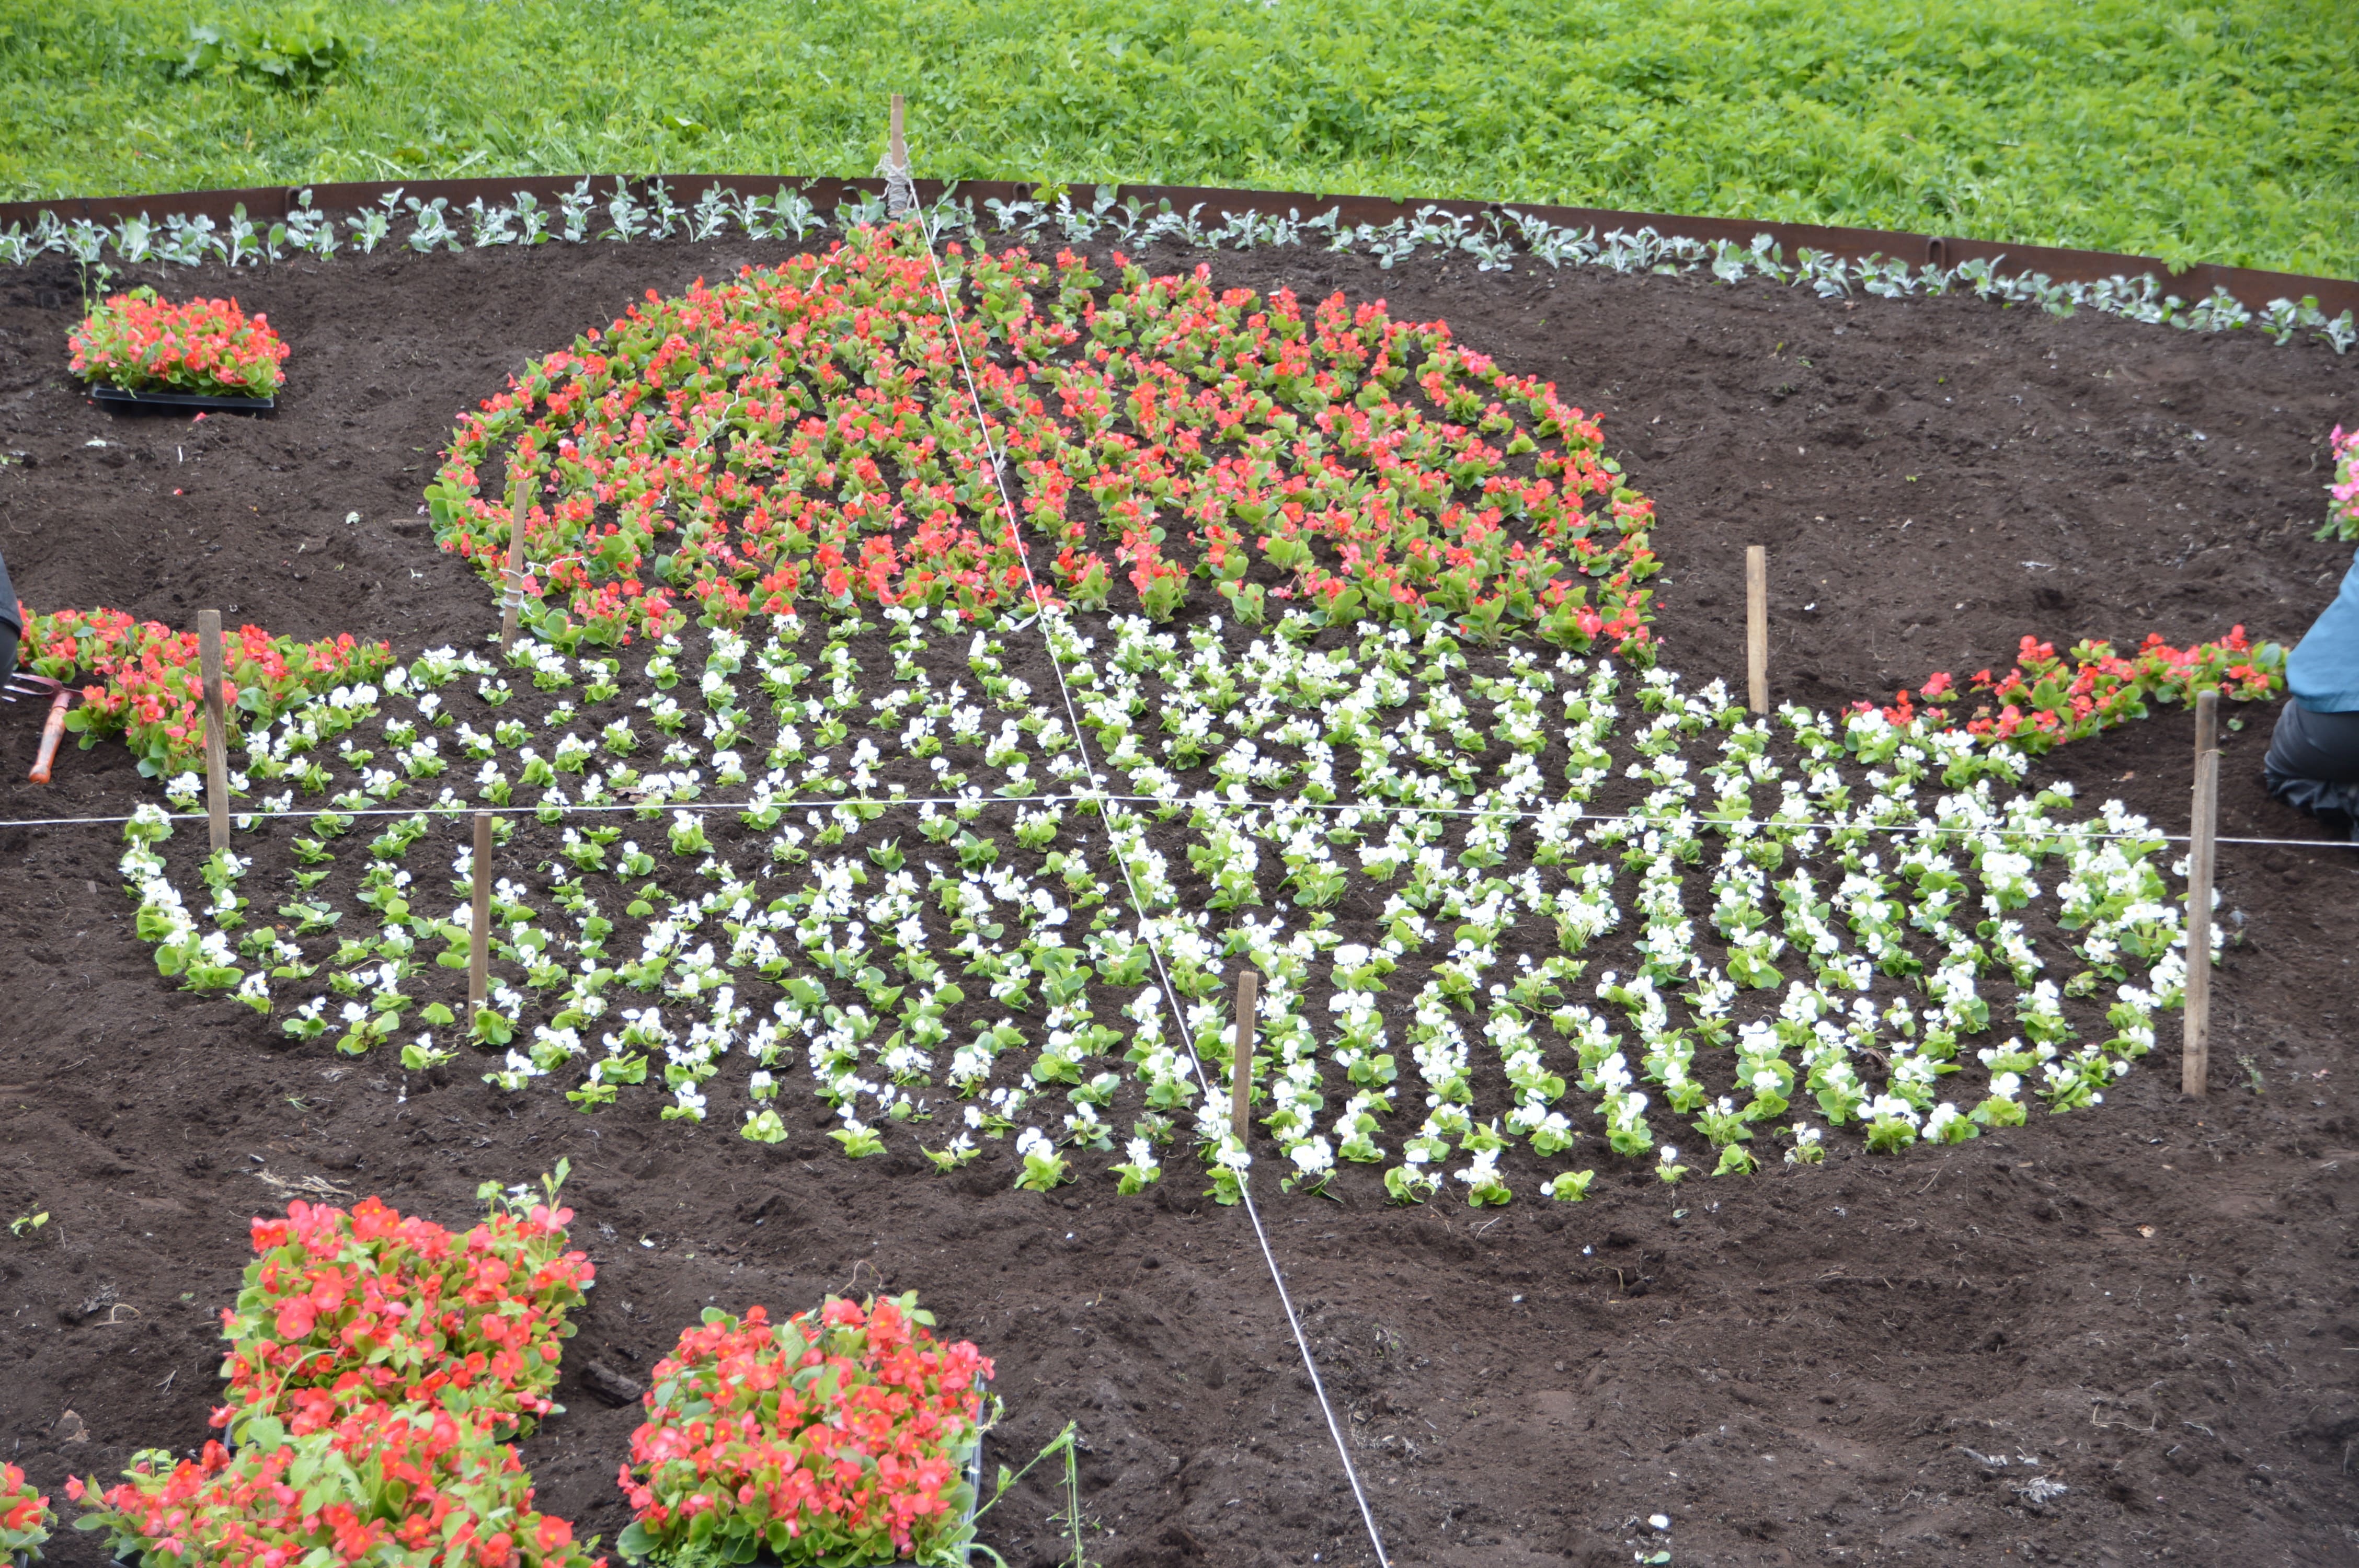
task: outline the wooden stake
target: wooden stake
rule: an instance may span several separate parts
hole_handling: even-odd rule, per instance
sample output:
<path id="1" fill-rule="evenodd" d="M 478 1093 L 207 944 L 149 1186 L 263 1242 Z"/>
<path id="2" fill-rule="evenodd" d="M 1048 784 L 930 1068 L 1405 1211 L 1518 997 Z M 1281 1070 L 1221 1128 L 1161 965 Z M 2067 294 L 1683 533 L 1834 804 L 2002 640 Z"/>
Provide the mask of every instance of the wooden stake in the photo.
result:
<path id="1" fill-rule="evenodd" d="M 521 449 L 511 459 L 512 470 L 510 490 L 511 532 L 502 600 L 503 611 L 501 639 L 504 658 L 511 652 L 517 630 L 522 591 L 526 521 L 528 511 L 531 481 L 523 466 Z"/>
<path id="2" fill-rule="evenodd" d="M 1247 1141 L 1252 1066 L 1258 977 L 1256 971 L 1245 968 L 1239 977 L 1233 1039 L 1232 1127 L 1240 1143 Z"/>
<path id="3" fill-rule="evenodd" d="M 2211 980 L 2212 905 L 2216 825 L 2219 754 L 2216 744 L 2216 690 L 2200 692 L 2196 703 L 2196 746 L 2187 885 L 2187 972 L 2184 991 L 2184 1042 L 2182 1060 L 2182 1092 L 2190 1096 L 2204 1097 L 2208 1087 L 2209 999 Z"/>
<path id="4" fill-rule="evenodd" d="M 914 186 L 910 178 L 908 154 L 904 133 L 904 100 L 901 94 L 894 93 L 890 101 L 887 150 L 882 168 L 888 215 L 897 220 L 908 215 L 916 206 Z"/>
<path id="5" fill-rule="evenodd" d="M 223 690 L 224 676 L 221 614 L 216 609 L 201 610 L 198 627 L 200 668 L 205 715 L 205 758 L 211 849 L 217 851 L 228 848 L 230 840 L 226 773 L 226 721 Z"/>
<path id="6" fill-rule="evenodd" d="M 473 814 L 473 891 L 467 1023 L 471 1028 L 476 1011 L 485 1006 L 488 994 L 488 979 L 491 871 L 493 836 L 491 813 L 478 809 Z"/>
<path id="7" fill-rule="evenodd" d="M 1748 666 L 1748 706 L 1753 713 L 1765 716 L 1769 711 L 1767 667 L 1767 621 L 1766 554 L 1763 546 L 1748 546 L 1745 552 L 1745 570 L 1747 602 L 1746 642 Z"/>

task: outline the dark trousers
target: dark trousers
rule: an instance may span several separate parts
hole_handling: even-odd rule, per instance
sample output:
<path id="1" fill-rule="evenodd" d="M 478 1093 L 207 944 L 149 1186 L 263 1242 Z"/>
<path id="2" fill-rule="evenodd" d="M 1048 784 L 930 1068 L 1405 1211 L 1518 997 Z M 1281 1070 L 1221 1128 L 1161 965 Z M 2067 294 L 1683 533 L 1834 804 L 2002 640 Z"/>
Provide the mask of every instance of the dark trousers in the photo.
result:
<path id="1" fill-rule="evenodd" d="M 2282 708 L 2263 766 L 2269 793 L 2278 800 L 2310 813 L 2343 836 L 2359 840 L 2359 712 L 2321 712 L 2305 708 L 2298 699 L 2288 699 Z"/>

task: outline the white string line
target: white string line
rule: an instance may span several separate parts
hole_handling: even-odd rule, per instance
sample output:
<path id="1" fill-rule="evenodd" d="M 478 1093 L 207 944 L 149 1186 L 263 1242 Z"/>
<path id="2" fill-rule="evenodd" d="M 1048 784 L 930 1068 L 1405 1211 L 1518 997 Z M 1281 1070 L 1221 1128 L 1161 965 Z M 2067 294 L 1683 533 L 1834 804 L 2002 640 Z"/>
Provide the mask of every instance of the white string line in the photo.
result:
<path id="1" fill-rule="evenodd" d="M 1275 808 L 1533 819 L 1545 812 L 1516 807 L 1448 807 L 1372 802 L 1177 800 L 1169 795 L 1092 792 L 1017 795 L 774 797 L 742 801 L 677 801 L 598 804 L 473 805 L 436 802 L 412 808 L 310 808 L 281 811 L 232 810 L 241 821 L 430 816 L 456 817 L 479 811 L 495 816 L 601 814 L 613 812 L 809 810 L 850 807 L 1027 806 L 1050 804 L 1171 804 L 1238 814 Z M 1971 836 L 1990 833 L 2029 837 L 2036 829 L 2003 824 L 1960 827 L 1939 824 L 1880 824 L 1748 818 L 1732 819 L 1726 827 L 1807 831 Z M 2190 843 L 2190 834 L 2103 832 L 2048 822 L 2055 836 L 2078 839 Z M 2359 839 L 2346 840 L 2214 836 L 2213 844 L 2317 849 L 2359 849 Z M 119 826 L 138 819 L 126 815 L 0 820 L 0 829 L 80 826 Z M 1669 816 L 1582 813 L 1568 820 L 1582 824 L 1662 827 Z M 162 813 L 164 821 L 198 822 L 210 819 L 205 812 Z M 1720 827 L 1718 819 L 1697 817 L 1696 822 Z"/>
<path id="2" fill-rule="evenodd" d="M 993 446 L 988 421 L 959 327 L 958 319 L 935 254 L 933 231 L 921 211 L 918 223 L 961 365 L 1008 528 L 1043 634 L 1044 646 L 1063 702 L 1078 752 L 1093 784 L 1103 784 L 1104 776 L 1088 769 L 1089 747 L 1060 658 L 1047 606 L 1030 567 L 1027 549 L 1006 484 L 1002 458 Z M 1384 1542 L 1340 1423 L 1335 1413 L 1254 1202 L 1246 1172 L 1239 1171 L 1239 1195 L 1364 1522 L 1380 1568 L 1391 1568 Z M 1186 1044 L 1202 1093 L 1210 1099 L 1212 1090 L 1157 941 L 1147 944 L 1172 1014 L 1175 1031 Z M 1132 907 L 1145 928 L 1150 918 L 1114 832 L 1114 823 L 1108 819 L 1109 849 L 1122 873 Z"/>

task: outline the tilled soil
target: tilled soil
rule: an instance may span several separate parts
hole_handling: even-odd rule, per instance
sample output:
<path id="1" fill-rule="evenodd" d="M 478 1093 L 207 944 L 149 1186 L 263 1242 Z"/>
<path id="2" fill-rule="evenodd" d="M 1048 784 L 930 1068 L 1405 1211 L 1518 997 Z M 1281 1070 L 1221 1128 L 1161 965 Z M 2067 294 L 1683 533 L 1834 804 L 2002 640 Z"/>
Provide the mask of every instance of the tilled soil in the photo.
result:
<path id="1" fill-rule="evenodd" d="M 2263 796 L 2256 774 L 2271 712 L 2239 708 L 2223 780 L 2223 832 L 2304 844 L 2223 847 L 2221 881 L 2234 945 L 2217 980 L 2212 1095 L 2181 1099 L 2169 1041 L 2094 1113 L 2050 1119 L 1962 1146 L 1669 1188 L 1616 1167 L 1581 1206 L 1388 1208 L 1372 1180 L 1266 1205 L 1270 1238 L 1396 1563 L 1727 1563 L 2049 1561 L 2331 1563 L 2358 1553 L 2359 1313 L 2343 1202 L 2359 1202 L 2346 1026 L 2352 856 Z M 2 1217 L 48 1212 L 46 1227 L 0 1241 L 4 1435 L 37 1483 L 114 1471 L 139 1447 L 194 1445 L 218 1387 L 213 1314 L 235 1293 L 247 1219 L 308 1183 L 463 1222 L 479 1179 L 523 1180 L 569 1157 L 578 1233 L 600 1268 L 553 1419 L 526 1450 L 547 1507 L 610 1539 L 625 1519 L 613 1477 L 635 1417 L 582 1381 L 589 1361 L 636 1376 L 706 1304 L 800 1307 L 828 1290 L 910 1289 L 998 1361 L 1009 1413 L 994 1456 L 1020 1462 L 1070 1418 L 1081 1422 L 1091 1555 L 1112 1565 L 1374 1561 L 1245 1215 L 1197 1199 L 1177 1171 L 1148 1196 L 1021 1195 L 980 1167 L 944 1181 L 903 1157 L 853 1162 L 656 1120 L 653 1096 L 586 1119 L 559 1101 L 274 1041 L 244 1009 L 176 992 L 131 934 L 110 827 L 0 827 Z M 1775 695 L 1826 705 L 2007 660 L 2017 638 L 2297 637 L 2333 589 L 2346 550 L 2315 542 L 2327 429 L 2359 410 L 2359 360 L 2089 318 L 2060 320 L 1964 300 L 1821 300 L 1768 286 L 1404 264 L 1285 252 L 1207 257 L 1221 282 L 1382 297 L 1602 412 L 1609 442 L 1658 508 L 1665 661 L 1697 678 L 1741 671 L 1741 546 L 1770 548 Z M 454 413 L 632 299 L 785 252 L 744 243 L 353 259 L 194 282 L 265 311 L 297 347 L 281 412 L 268 420 L 110 416 L 80 398 L 64 368 L 75 276 L 55 265 L 0 287 L 0 549 L 33 606 L 109 604 L 179 623 L 204 604 L 290 634 L 377 634 L 405 651 L 481 635 L 488 594 L 429 541 L 418 503 Z M 2175 825 L 2186 807 L 2187 726 L 2173 713 L 2057 753 L 2044 769 Z M 0 783 L 0 819 L 121 813 L 152 790 L 116 747 L 67 753 L 50 789 Z M 985 1525 L 1014 1563 L 1058 1562 L 1055 1487 L 1028 1483 Z M 0 712 L 0 779 L 21 781 L 37 724 Z M 94 1538 L 65 1534 L 54 1560 L 98 1563 Z"/>

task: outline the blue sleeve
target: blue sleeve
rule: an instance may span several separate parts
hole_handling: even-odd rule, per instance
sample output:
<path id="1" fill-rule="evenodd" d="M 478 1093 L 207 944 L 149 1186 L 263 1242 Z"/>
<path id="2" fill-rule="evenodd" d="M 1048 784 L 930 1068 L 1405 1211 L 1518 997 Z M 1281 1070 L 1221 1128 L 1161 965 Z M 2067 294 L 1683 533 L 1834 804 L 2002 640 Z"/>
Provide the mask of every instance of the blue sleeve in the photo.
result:
<path id="1" fill-rule="evenodd" d="M 2334 599 L 2299 643 L 2288 658 L 2287 674 L 2289 689 L 2304 708 L 2320 712 L 2359 712 L 2359 555 L 2355 557 Z"/>

